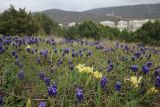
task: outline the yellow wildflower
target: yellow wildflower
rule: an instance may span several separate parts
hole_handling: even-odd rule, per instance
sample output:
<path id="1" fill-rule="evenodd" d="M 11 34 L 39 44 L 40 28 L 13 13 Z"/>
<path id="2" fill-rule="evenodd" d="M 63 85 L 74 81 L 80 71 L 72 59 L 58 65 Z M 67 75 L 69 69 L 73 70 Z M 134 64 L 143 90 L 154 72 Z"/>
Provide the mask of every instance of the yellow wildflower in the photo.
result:
<path id="1" fill-rule="evenodd" d="M 79 72 L 81 72 L 92 73 L 93 71 L 93 66 L 92 68 L 88 67 L 84 67 L 80 69 Z"/>
<path id="2" fill-rule="evenodd" d="M 77 66 L 75 67 L 77 68 L 79 72 L 84 72 L 89 73 L 93 72 L 93 66 L 92 68 L 90 67 L 85 67 L 85 65 L 84 64 L 80 64 Z"/>
<path id="3" fill-rule="evenodd" d="M 96 71 L 92 73 L 95 78 L 100 79 L 103 77 L 102 73 L 97 71 Z"/>
<path id="4" fill-rule="evenodd" d="M 86 66 L 83 64 L 79 64 L 79 65 L 75 67 L 79 70 L 84 67 Z"/>
<path id="5" fill-rule="evenodd" d="M 147 92 L 147 94 L 157 93 L 159 91 L 154 88 L 156 87 L 151 87 Z"/>
<path id="6" fill-rule="evenodd" d="M 29 98 L 26 105 L 26 107 L 31 107 L 31 100 Z"/>
<path id="7" fill-rule="evenodd" d="M 28 49 L 26 48 L 31 49 L 31 46 L 29 45 L 25 48 Z"/>
<path id="8" fill-rule="evenodd" d="M 130 81 L 132 86 L 134 86 L 136 89 L 140 83 L 142 79 L 142 76 L 139 77 L 139 78 L 136 76 L 131 76 L 130 79 L 126 79 L 125 80 L 126 83 L 126 80 Z"/>

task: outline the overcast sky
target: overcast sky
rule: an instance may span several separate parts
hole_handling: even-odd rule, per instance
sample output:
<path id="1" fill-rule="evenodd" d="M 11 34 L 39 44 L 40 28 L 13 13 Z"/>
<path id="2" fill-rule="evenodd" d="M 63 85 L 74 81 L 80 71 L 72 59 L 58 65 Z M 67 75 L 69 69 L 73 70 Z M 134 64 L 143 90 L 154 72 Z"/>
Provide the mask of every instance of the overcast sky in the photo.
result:
<path id="1" fill-rule="evenodd" d="M 0 12 L 4 11 L 6 9 L 12 4 L 17 8 L 24 8 L 24 6 L 27 10 L 36 11 L 40 11 L 48 9 L 61 9 L 69 11 L 82 11 L 94 8 L 107 7 L 116 6 L 125 5 L 142 4 L 159 3 L 160 3 L 160 0 L 0 0 Z"/>

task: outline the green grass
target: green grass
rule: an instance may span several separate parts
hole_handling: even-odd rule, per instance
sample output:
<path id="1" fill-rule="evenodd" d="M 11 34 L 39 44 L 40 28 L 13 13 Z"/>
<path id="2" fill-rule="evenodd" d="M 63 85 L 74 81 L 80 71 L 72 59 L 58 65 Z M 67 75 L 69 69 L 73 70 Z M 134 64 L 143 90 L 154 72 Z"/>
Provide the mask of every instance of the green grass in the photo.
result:
<path id="1" fill-rule="evenodd" d="M 146 51 L 146 54 L 150 54 L 153 56 L 148 60 L 144 55 L 142 60 L 138 59 L 134 61 L 131 61 L 131 58 L 135 52 L 140 48 L 136 47 L 133 53 L 132 51 L 126 52 L 120 48 L 113 52 L 105 52 L 98 50 L 93 46 L 80 45 L 76 42 L 73 43 L 73 45 L 65 44 L 64 45 L 58 44 L 56 46 L 52 46 L 46 43 L 47 42 L 43 42 L 38 45 L 31 45 L 31 48 L 37 48 L 38 52 L 34 54 L 27 53 L 25 49 L 26 45 L 21 46 L 22 51 L 20 53 L 17 48 L 10 45 L 4 54 L 0 54 L 0 75 L 3 82 L 0 87 L 0 93 L 3 97 L 4 102 L 3 107 L 24 107 L 29 97 L 31 99 L 33 107 L 37 107 L 41 99 L 47 103 L 47 107 L 94 107 L 137 107 L 146 106 L 151 107 L 156 106 L 160 100 L 158 94 L 146 94 L 146 92 L 150 87 L 154 86 L 154 80 L 155 78 L 154 73 L 155 67 L 159 66 L 160 56 L 155 54 L 151 51 Z M 88 79 L 90 75 L 85 73 L 79 73 L 77 69 L 69 70 L 68 61 L 72 61 L 75 67 L 80 63 L 90 67 L 92 67 L 93 65 L 94 71 L 101 70 L 103 75 L 107 77 L 107 87 L 105 90 L 101 89 L 100 84 L 100 80 L 91 77 L 90 80 Z M 58 93 L 56 97 L 49 96 L 47 91 L 47 87 L 44 81 L 41 80 L 37 74 L 41 72 L 44 72 L 46 76 L 50 77 L 52 85 L 55 81 L 58 88 Z M 129 83 L 125 83 L 124 79 L 134 75 L 139 75 L 144 76 L 142 80 L 146 85 L 143 87 L 140 86 L 137 88 L 132 87 Z M 70 48 L 70 50 L 74 49 L 75 51 L 82 50 L 87 47 L 87 52 L 84 52 L 84 57 L 78 57 L 72 58 L 71 52 L 63 57 L 61 52 L 59 52 L 59 48 Z M 12 50 L 15 50 L 18 54 L 20 62 L 24 67 L 20 70 L 24 70 L 25 76 L 24 80 L 20 80 L 17 75 L 20 69 L 14 62 L 15 58 L 11 54 Z M 80 104 L 77 100 L 75 94 L 77 87 L 83 87 L 84 93 L 84 99 Z M 148 61 L 155 63 L 151 68 L 148 74 L 144 75 L 141 70 L 141 67 Z M 39 55 L 39 51 L 42 49 L 46 49 L 52 52 L 48 54 L 48 59 L 52 60 L 53 64 L 50 65 L 47 60 Z M 111 72 L 107 72 L 106 69 L 108 66 L 107 59 L 111 59 L 114 67 Z M 115 85 L 116 81 L 120 81 L 122 84 L 122 88 L 119 92 L 115 91 Z M 130 69 L 130 67 L 135 64 L 138 65 L 138 71 L 134 74 Z M 57 67 L 57 61 L 62 58 L 63 64 Z M 41 57 L 42 63 L 38 64 L 35 57 Z M 92 56 L 88 57 L 86 55 L 88 51 L 90 51 L 94 52 Z M 123 56 L 128 57 L 127 61 L 118 60 Z M 56 55 L 53 51 L 53 47 L 55 47 L 58 49 L 58 53 Z M 145 87 L 144 95 L 140 95 L 140 91 Z M 115 42 L 109 47 L 115 48 Z M 106 43 L 105 48 L 110 45 Z M 133 47 L 129 45 L 130 49 Z"/>

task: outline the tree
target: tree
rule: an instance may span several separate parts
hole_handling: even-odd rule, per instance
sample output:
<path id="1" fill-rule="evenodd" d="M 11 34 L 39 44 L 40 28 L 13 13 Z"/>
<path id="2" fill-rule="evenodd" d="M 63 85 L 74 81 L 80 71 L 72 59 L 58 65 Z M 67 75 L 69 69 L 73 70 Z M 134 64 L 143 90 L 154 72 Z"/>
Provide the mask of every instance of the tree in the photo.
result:
<path id="1" fill-rule="evenodd" d="M 108 26 L 105 26 L 100 24 L 98 25 L 100 30 L 99 35 L 101 35 L 101 37 L 111 40 L 115 39 L 119 39 L 118 36 L 120 32 L 119 31 L 117 28 L 112 28 Z"/>
<path id="2" fill-rule="evenodd" d="M 55 35 L 58 31 L 59 29 L 60 31 L 58 24 L 52 21 L 54 20 L 50 19 L 47 15 L 40 13 L 38 13 L 34 15 L 34 18 L 38 21 L 40 26 L 41 26 L 41 30 L 46 34 L 48 35 L 54 33 Z"/>
<path id="3" fill-rule="evenodd" d="M 160 31 L 159 33 L 160 29 L 160 21 L 158 21 L 152 22 L 150 21 L 145 24 L 139 29 L 135 32 L 135 39 L 142 41 L 144 43 L 153 45 L 158 44 L 156 45 L 160 44 L 160 40 L 159 42 L 160 38 Z"/>
<path id="4" fill-rule="evenodd" d="M 6 35 L 31 35 L 37 33 L 39 30 L 39 26 L 37 21 L 36 23 L 36 21 L 32 16 L 31 12 L 26 12 L 25 8 L 23 9 L 16 10 L 14 7 L 14 6 L 11 5 L 9 9 L 4 11 L 0 16 L 0 33 Z"/>
<path id="5" fill-rule="evenodd" d="M 96 25 L 93 21 L 89 20 L 90 21 L 85 21 L 78 26 L 78 31 L 80 36 L 83 37 L 91 38 L 91 37 L 95 39 L 98 39 L 99 35 L 99 26 L 98 28 L 97 23 Z"/>

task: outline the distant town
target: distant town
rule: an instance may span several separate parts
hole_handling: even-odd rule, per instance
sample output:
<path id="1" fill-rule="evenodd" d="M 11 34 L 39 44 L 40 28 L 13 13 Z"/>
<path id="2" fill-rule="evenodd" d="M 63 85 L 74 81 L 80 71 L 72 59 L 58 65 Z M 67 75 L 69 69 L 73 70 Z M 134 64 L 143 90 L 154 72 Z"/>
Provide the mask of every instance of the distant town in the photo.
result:
<path id="1" fill-rule="evenodd" d="M 131 19 L 133 20 L 121 20 L 117 22 L 111 21 L 106 21 L 108 20 L 104 21 L 98 23 L 105 26 L 108 26 L 112 28 L 117 28 L 121 31 L 125 29 L 129 31 L 133 31 L 133 32 L 137 30 L 138 29 L 143 26 L 143 24 L 147 23 L 149 21 L 154 22 L 156 20 L 160 20 L 158 19 L 138 19 L 140 20 L 136 19 L 135 20 Z M 68 24 L 67 27 L 72 27 L 76 25 L 76 22 L 72 22 Z M 64 25 L 63 24 L 59 24 L 59 26 L 64 27 Z M 79 22 L 78 24 L 80 24 Z"/>

